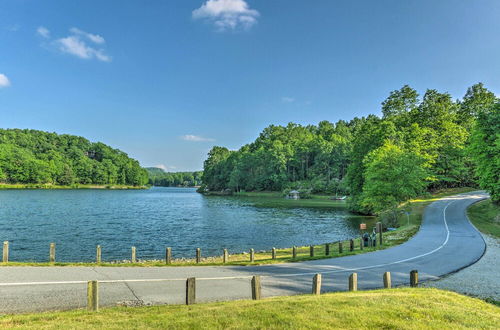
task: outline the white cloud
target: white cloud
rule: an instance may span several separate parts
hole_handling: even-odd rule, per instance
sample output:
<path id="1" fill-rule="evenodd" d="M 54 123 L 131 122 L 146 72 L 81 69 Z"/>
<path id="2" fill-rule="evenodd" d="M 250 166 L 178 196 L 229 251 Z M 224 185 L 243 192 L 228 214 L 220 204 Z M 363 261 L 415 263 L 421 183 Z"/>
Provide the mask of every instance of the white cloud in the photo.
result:
<path id="1" fill-rule="evenodd" d="M 2 88 L 10 86 L 10 81 L 6 75 L 4 74 L 0 74 L 0 88 Z"/>
<path id="2" fill-rule="evenodd" d="M 285 97 L 287 96 L 283 97 L 282 96 L 281 101 L 284 103 L 292 103 L 296 100 L 295 99 L 291 97 Z"/>
<path id="3" fill-rule="evenodd" d="M 186 141 L 199 142 L 204 142 L 215 141 L 215 139 L 211 138 L 202 137 L 202 136 L 193 135 L 187 134 L 189 135 L 185 135 L 181 136 L 181 139 Z"/>
<path id="4" fill-rule="evenodd" d="M 257 23 L 257 19 L 260 15 L 258 11 L 253 9 L 250 9 L 248 4 L 243 0 L 207 0 L 200 8 L 193 10 L 192 15 L 193 19 L 204 19 L 214 24 L 219 31 L 234 30 L 240 28 L 247 30 Z"/>
<path id="5" fill-rule="evenodd" d="M 96 59 L 100 61 L 107 62 L 111 61 L 111 57 L 107 55 L 103 47 L 105 43 L 105 39 L 99 35 L 86 32 L 74 27 L 69 30 L 71 32 L 68 36 L 56 39 L 50 40 L 50 46 L 55 47 L 61 52 L 73 55 L 83 59 Z M 51 39 L 50 32 L 46 27 L 39 26 L 36 33 L 46 39 Z M 95 44 L 100 46 L 89 45 L 88 42 Z M 46 47 L 47 47 L 47 44 L 41 44 Z"/>
<path id="6" fill-rule="evenodd" d="M 39 26 L 36 31 L 38 35 L 39 35 L 44 38 L 50 38 L 50 32 L 46 27 L 42 26 Z"/>
<path id="7" fill-rule="evenodd" d="M 58 46 L 60 51 L 74 55 L 83 59 L 90 59 L 95 58 L 101 61 L 109 62 L 112 59 L 107 55 L 106 55 L 102 49 L 96 49 L 87 45 L 79 36 L 72 35 L 67 37 L 55 40 L 55 42 Z"/>
<path id="8" fill-rule="evenodd" d="M 89 39 L 91 41 L 97 44 L 103 44 L 105 43 L 105 39 L 101 36 L 96 34 L 92 34 L 81 30 L 77 28 L 74 27 L 70 29 L 70 32 L 76 35 L 80 35 L 85 37 Z"/>

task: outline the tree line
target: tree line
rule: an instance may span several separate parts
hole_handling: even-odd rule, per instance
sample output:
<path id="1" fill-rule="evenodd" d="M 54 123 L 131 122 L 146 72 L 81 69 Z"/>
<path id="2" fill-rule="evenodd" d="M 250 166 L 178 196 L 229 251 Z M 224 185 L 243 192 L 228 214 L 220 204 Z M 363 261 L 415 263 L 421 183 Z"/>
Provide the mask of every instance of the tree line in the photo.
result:
<path id="1" fill-rule="evenodd" d="M 188 172 L 167 172 L 160 168 L 150 167 L 145 169 L 147 170 L 149 175 L 149 184 L 154 186 L 173 187 L 183 186 L 186 187 L 191 187 L 200 186 L 201 184 L 202 171 Z"/>
<path id="2" fill-rule="evenodd" d="M 138 161 L 128 157 L 126 153 L 99 142 L 93 143 L 82 137 L 65 134 L 61 135 L 36 130 L 20 129 L 0 129 L 0 183 L 42 184 L 66 185 L 81 184 L 92 184 L 103 185 L 112 184 L 136 186 L 142 186 L 148 183 L 148 172 L 140 166 Z"/>
<path id="3" fill-rule="evenodd" d="M 479 82 L 469 88 L 461 100 L 453 100 L 450 94 L 429 88 L 421 98 L 416 90 L 406 85 L 392 92 L 381 106 L 382 116 L 371 115 L 346 121 L 342 120 L 335 123 L 323 121 L 316 125 L 304 126 L 292 123 L 285 126 L 272 125 L 264 129 L 257 139 L 235 151 L 219 146 L 213 147 L 204 163 L 202 191 L 278 191 L 288 189 L 300 189 L 316 193 L 346 194 L 350 196 L 348 200 L 350 209 L 363 214 L 377 214 L 394 208 L 401 203 L 427 190 L 451 187 L 469 186 L 478 183 L 490 192 L 494 201 L 499 202 L 500 143 L 499 138 L 499 99 Z"/>

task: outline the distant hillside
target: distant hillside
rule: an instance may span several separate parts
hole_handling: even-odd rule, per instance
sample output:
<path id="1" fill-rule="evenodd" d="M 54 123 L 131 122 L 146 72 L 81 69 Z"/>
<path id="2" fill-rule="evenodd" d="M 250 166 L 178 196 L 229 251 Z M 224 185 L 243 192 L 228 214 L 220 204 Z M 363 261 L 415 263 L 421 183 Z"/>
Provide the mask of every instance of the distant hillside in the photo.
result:
<path id="1" fill-rule="evenodd" d="M 201 185 L 201 181 L 202 171 L 188 172 L 165 172 L 163 169 L 154 167 L 148 167 L 146 169 L 149 175 L 149 184 L 156 186 L 164 186 L 168 187 L 183 186 L 192 187 Z"/>
<path id="2" fill-rule="evenodd" d="M 140 186 L 147 184 L 148 180 L 148 173 L 140 167 L 139 162 L 129 157 L 122 151 L 110 147 L 100 142 L 94 143 L 82 137 L 70 135 L 61 135 L 36 130 L 8 129 L 0 129 L 0 183 L 45 184 L 65 185 L 80 184 L 94 184 L 99 185 L 110 184 Z"/>

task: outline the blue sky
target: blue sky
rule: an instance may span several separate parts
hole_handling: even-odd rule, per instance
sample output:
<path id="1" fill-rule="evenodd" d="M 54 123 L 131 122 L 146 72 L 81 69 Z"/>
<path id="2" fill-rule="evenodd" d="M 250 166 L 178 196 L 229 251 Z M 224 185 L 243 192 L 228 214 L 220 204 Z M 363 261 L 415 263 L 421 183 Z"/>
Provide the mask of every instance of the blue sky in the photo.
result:
<path id="1" fill-rule="evenodd" d="M 79 135 L 122 149 L 146 166 L 162 165 L 173 171 L 201 169 L 206 154 L 214 144 L 235 148 L 254 140 L 262 129 L 271 124 L 285 124 L 291 121 L 303 124 L 315 124 L 322 120 L 336 121 L 380 112 L 380 104 L 391 91 L 407 83 L 423 94 L 426 88 L 435 88 L 460 99 L 468 86 L 480 81 L 500 95 L 500 1 L 412 1 L 254 0 L 84 1 L 1 0 L 0 5 L 0 128 L 28 128 Z"/>

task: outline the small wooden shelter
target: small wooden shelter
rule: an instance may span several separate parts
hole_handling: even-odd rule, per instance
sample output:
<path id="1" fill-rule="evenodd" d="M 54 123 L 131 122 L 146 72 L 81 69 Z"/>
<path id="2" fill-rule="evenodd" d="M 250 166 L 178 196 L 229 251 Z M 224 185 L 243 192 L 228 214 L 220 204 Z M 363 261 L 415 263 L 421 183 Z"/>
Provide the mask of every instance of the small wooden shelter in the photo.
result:
<path id="1" fill-rule="evenodd" d="M 294 199 L 296 200 L 300 199 L 300 192 L 296 190 L 293 190 L 289 192 L 287 197 L 290 199 Z"/>

